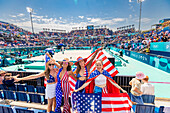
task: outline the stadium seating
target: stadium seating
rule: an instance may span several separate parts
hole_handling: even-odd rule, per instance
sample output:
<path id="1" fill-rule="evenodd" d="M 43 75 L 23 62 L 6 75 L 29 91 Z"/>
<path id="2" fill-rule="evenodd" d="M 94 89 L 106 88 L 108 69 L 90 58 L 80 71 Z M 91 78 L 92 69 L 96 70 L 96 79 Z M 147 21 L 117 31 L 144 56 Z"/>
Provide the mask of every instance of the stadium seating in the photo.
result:
<path id="1" fill-rule="evenodd" d="M 155 106 L 151 105 L 137 104 L 136 103 L 136 108 L 135 113 L 155 113 Z"/>
<path id="2" fill-rule="evenodd" d="M 150 103 L 154 104 L 155 99 L 155 95 L 142 95 L 143 102 L 146 103 Z"/>
<path id="3" fill-rule="evenodd" d="M 45 87 L 43 86 L 36 86 L 36 89 L 37 93 L 45 93 Z"/>
<path id="4" fill-rule="evenodd" d="M 25 89 L 25 85 L 16 85 L 17 87 L 17 91 L 21 91 L 25 92 L 26 90 Z"/>
<path id="5" fill-rule="evenodd" d="M 26 85 L 27 92 L 34 92 L 35 94 L 35 90 L 34 86 L 30 85 Z"/>
<path id="6" fill-rule="evenodd" d="M 24 92 L 16 92 L 16 97 L 17 101 L 24 101 L 28 102 L 29 99 L 28 98 L 27 94 Z"/>
<path id="7" fill-rule="evenodd" d="M 41 95 L 37 94 L 28 94 L 30 99 L 30 102 L 38 103 L 42 103 L 41 99 Z"/>
<path id="8" fill-rule="evenodd" d="M 4 100 L 5 99 L 15 100 L 15 96 L 13 91 L 9 91 L 5 90 L 3 92 L 4 96 Z"/>
<path id="9" fill-rule="evenodd" d="M 11 107 L 0 106 L 0 113 L 14 113 Z"/>
<path id="10" fill-rule="evenodd" d="M 31 110 L 27 110 L 16 108 L 16 113 L 33 113 L 35 112 Z"/>

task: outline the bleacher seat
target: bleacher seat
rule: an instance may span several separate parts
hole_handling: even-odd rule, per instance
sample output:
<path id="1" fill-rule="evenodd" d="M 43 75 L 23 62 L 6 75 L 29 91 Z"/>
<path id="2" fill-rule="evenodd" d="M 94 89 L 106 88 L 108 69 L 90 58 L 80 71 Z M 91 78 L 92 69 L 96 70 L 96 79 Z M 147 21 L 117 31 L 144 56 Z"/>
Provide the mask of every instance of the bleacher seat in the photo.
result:
<path id="1" fill-rule="evenodd" d="M 36 86 L 36 89 L 37 93 L 44 93 L 45 95 L 45 87 L 43 86 Z"/>
<path id="2" fill-rule="evenodd" d="M 4 97 L 4 95 L 2 95 L 2 91 L 0 91 L 0 98 L 3 99 Z"/>
<path id="3" fill-rule="evenodd" d="M 136 103 L 136 108 L 135 113 L 155 113 L 155 106 L 151 105 L 137 104 Z"/>
<path id="4" fill-rule="evenodd" d="M 29 94 L 30 102 L 38 103 L 42 103 L 41 99 L 41 95 L 37 94 Z"/>
<path id="5" fill-rule="evenodd" d="M 5 90 L 3 91 L 4 97 L 4 99 L 8 99 L 15 100 L 15 96 L 13 91 L 9 91 Z"/>
<path id="6" fill-rule="evenodd" d="M 26 85 L 27 92 L 35 92 L 34 86 L 32 85 Z"/>
<path id="7" fill-rule="evenodd" d="M 13 111 L 11 107 L 0 106 L 0 113 L 13 113 Z"/>
<path id="8" fill-rule="evenodd" d="M 16 108 L 16 113 L 33 113 L 35 112 L 31 110 L 27 110 Z"/>
<path id="9" fill-rule="evenodd" d="M 25 93 L 25 85 L 16 85 L 17 87 L 17 91 L 24 91 Z"/>
<path id="10" fill-rule="evenodd" d="M 27 101 L 28 102 L 27 94 L 23 92 L 16 92 L 16 97 L 17 101 Z"/>
<path id="11" fill-rule="evenodd" d="M 7 90 L 6 86 L 4 84 L 0 84 L 0 90 Z"/>
<path id="12" fill-rule="evenodd" d="M 34 111 L 34 113 L 46 113 L 46 110 L 33 109 L 30 109 Z"/>
<path id="13" fill-rule="evenodd" d="M 155 95 L 142 95 L 143 102 L 146 103 L 150 103 L 154 104 L 155 99 Z"/>

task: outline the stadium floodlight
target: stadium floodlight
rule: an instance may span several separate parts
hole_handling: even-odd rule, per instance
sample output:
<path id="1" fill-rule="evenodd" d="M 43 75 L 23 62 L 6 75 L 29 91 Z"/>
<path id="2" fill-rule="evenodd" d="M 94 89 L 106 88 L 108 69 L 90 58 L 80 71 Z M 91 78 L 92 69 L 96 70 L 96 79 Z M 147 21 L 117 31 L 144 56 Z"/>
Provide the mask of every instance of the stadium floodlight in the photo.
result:
<path id="1" fill-rule="evenodd" d="M 141 33 L 141 27 L 140 29 L 141 25 L 141 16 L 142 6 L 142 2 L 145 0 L 137 0 L 137 3 L 140 3 L 140 9 L 139 22 L 139 33 Z"/>
<path id="2" fill-rule="evenodd" d="M 31 13 L 30 14 L 31 24 L 32 28 L 32 32 L 34 35 L 34 31 L 32 18 L 33 9 L 29 7 L 26 7 L 27 12 Z"/>

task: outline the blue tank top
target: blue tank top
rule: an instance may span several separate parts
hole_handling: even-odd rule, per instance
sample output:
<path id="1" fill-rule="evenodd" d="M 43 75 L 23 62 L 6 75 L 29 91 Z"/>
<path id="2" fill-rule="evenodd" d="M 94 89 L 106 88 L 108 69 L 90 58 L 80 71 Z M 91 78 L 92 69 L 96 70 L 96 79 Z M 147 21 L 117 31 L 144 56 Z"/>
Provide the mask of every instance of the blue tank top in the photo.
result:
<path id="1" fill-rule="evenodd" d="M 88 77 L 88 73 L 87 68 L 85 65 L 85 70 L 84 77 Z M 82 77 L 78 72 L 77 78 Z"/>
<path id="2" fill-rule="evenodd" d="M 50 83 L 55 82 L 55 78 L 51 75 L 49 75 L 49 80 L 47 80 L 47 83 Z"/>

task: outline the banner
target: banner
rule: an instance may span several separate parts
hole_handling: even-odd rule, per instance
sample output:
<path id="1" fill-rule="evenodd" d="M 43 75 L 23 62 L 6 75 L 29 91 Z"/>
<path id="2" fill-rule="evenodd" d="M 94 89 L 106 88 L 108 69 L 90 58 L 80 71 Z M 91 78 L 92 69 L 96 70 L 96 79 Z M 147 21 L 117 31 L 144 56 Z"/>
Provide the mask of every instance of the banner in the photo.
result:
<path id="1" fill-rule="evenodd" d="M 157 42 L 155 43 L 151 43 L 150 46 L 150 50 L 153 51 L 157 51 L 170 52 L 170 42 Z"/>

